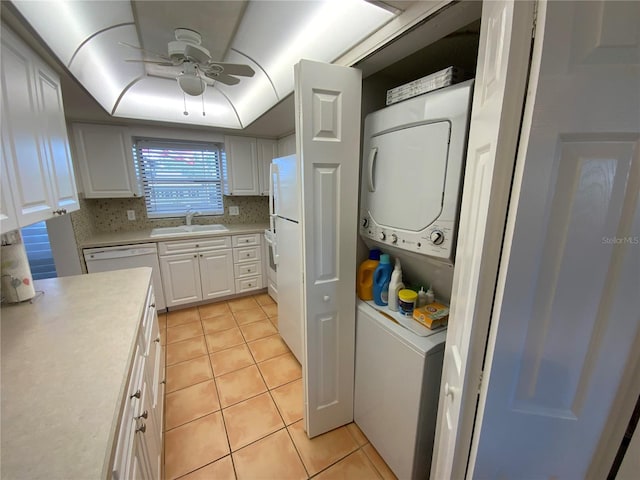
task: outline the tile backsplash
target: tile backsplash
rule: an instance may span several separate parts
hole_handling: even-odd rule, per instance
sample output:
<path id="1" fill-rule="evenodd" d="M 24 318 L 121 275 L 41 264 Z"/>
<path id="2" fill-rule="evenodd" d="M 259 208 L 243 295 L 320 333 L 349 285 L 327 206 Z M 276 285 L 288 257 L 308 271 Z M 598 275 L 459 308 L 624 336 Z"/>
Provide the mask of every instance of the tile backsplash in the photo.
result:
<path id="1" fill-rule="evenodd" d="M 76 238 L 79 244 L 85 239 L 96 233 L 125 231 L 149 229 L 159 227 L 183 225 L 185 221 L 184 217 L 159 219 L 148 219 L 146 212 L 145 202 L 143 198 L 119 198 L 115 199 L 80 199 L 80 210 L 71 214 L 71 218 Z M 233 197 L 223 196 L 225 214 L 213 216 L 198 216 L 193 219 L 193 224 L 241 224 L 268 223 L 269 219 L 268 197 Z M 228 212 L 230 206 L 239 206 L 239 215 L 230 216 Z M 136 220 L 130 221 L 127 217 L 127 209 L 135 212 Z"/>

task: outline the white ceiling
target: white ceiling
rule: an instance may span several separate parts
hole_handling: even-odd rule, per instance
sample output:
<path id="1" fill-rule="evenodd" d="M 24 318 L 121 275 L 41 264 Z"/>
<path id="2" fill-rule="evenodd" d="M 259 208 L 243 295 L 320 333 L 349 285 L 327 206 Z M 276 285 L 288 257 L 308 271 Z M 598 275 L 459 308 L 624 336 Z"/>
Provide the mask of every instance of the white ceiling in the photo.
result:
<path id="1" fill-rule="evenodd" d="M 293 91 L 293 65 L 302 58 L 332 62 L 392 18 L 393 14 L 370 3 L 358 0 L 258 1 L 81 1 L 13 1 L 15 7 L 61 62 L 104 110 L 114 117 L 231 129 L 242 129 L 253 123 Z M 203 45 L 211 52 L 213 60 L 248 64 L 257 72 L 253 78 L 241 77 L 241 82 L 235 86 L 217 84 L 207 88 L 201 97 L 184 96 L 175 80 L 155 76 L 153 68 L 145 68 L 145 64 L 124 61 L 145 58 L 139 50 L 123 46 L 120 42 L 126 42 L 166 56 L 166 44 L 173 39 L 173 30 L 178 27 L 189 28 L 201 32 Z M 290 114 L 290 107 L 280 107 L 284 114 Z"/>

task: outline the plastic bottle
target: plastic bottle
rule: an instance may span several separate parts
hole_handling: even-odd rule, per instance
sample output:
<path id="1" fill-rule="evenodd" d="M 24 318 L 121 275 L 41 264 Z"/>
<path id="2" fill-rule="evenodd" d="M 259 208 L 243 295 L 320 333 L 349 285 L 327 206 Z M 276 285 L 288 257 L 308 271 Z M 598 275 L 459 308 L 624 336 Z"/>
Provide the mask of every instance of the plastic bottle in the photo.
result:
<path id="1" fill-rule="evenodd" d="M 392 268 L 390 262 L 390 258 L 388 254 L 381 254 L 379 263 L 374 273 L 373 280 L 373 297 L 374 301 L 377 305 L 384 306 L 388 305 L 388 295 L 389 283 L 392 271 Z"/>
<path id="2" fill-rule="evenodd" d="M 425 292 L 423 287 L 421 286 L 420 290 L 418 293 L 417 307 L 421 307 L 427 304 L 428 303 L 427 292 Z"/>
<path id="3" fill-rule="evenodd" d="M 435 295 L 431 285 L 426 293 L 426 304 L 430 304 L 435 302 Z"/>
<path id="4" fill-rule="evenodd" d="M 402 271 L 400 261 L 397 257 L 395 261 L 395 266 L 390 279 L 389 283 L 388 296 L 388 308 L 393 311 L 398 311 L 398 292 L 405 287 L 402 281 Z"/>
<path id="5" fill-rule="evenodd" d="M 377 249 L 372 249 L 369 253 L 369 258 L 360 264 L 357 274 L 357 295 L 362 300 L 373 300 L 373 275 L 379 263 L 381 251 Z"/>

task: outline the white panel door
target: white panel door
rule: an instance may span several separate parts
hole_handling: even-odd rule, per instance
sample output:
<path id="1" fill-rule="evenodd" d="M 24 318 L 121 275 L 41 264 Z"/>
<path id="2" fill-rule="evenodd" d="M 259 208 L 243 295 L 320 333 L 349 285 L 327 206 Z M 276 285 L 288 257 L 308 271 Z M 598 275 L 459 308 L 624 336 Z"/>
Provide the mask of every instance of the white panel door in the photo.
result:
<path id="1" fill-rule="evenodd" d="M 14 205 L 20 227 L 51 218 L 54 205 L 49 179 L 49 172 L 45 155 L 41 147 L 37 101 L 32 59 L 33 53 L 4 28 L 2 34 L 1 69 L 2 104 L 1 108 L 2 138 L 5 160 L 14 199 Z"/>
<path id="2" fill-rule="evenodd" d="M 361 72 L 355 69 L 303 60 L 294 69 L 295 85 L 296 134 L 302 181 L 302 216 L 304 291 L 304 346 L 303 373 L 305 396 L 305 429 L 310 438 L 352 421 L 353 417 L 353 396 L 355 333 L 355 294 L 358 186 L 361 101 Z"/>
<path id="3" fill-rule="evenodd" d="M 173 255 L 164 257 L 160 257 L 160 263 L 161 273 L 167 307 L 175 306 L 198 301 L 202 299 L 201 284 L 199 266 L 199 258 L 197 253 L 186 253 L 188 254 Z"/>
<path id="4" fill-rule="evenodd" d="M 235 294 L 234 264 L 233 261 L 233 254 L 231 249 L 199 253 L 199 260 L 200 274 L 202 289 L 202 300 L 206 300 L 228 295 Z"/>
<path id="5" fill-rule="evenodd" d="M 58 76 L 44 64 L 40 62 L 35 63 L 36 86 L 39 104 L 39 118 L 41 122 L 43 135 L 42 137 L 43 145 L 50 169 L 50 174 L 55 204 L 60 209 L 64 209 L 66 214 L 79 209 L 79 205 L 75 180 L 63 107 L 61 85 Z"/>
<path id="6" fill-rule="evenodd" d="M 612 461 L 601 456 L 597 445 L 605 443 L 614 454 L 625 430 L 600 438 L 611 423 L 628 420 L 640 390 L 640 378 L 628 376 L 640 363 L 640 24 L 640 2 L 540 2 L 532 60 L 530 87 L 524 116 L 487 353 L 487 360 L 468 475 L 479 478 L 605 478 Z M 621 394 L 628 401 L 618 403 Z"/>
<path id="7" fill-rule="evenodd" d="M 533 18 L 533 5 L 529 2 L 493 1 L 483 3 L 481 31 L 461 209 L 450 314 L 441 386 L 434 454 L 432 464 L 432 478 L 464 478 L 477 401 L 477 394 L 498 266 L 519 131 L 529 64 Z"/>

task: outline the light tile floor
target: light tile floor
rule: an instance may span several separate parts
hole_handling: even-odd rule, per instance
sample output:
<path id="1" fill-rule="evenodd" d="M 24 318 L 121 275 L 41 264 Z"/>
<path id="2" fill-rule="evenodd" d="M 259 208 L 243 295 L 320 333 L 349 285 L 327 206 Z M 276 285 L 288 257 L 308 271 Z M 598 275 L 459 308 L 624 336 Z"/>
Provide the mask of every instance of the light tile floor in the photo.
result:
<path id="1" fill-rule="evenodd" d="M 303 396 L 300 366 L 278 333 L 277 307 L 267 293 L 253 296 L 184 309 L 160 315 L 160 330 L 166 354 L 166 372 L 164 473 L 166 479 L 308 479 L 395 479 L 394 475 L 354 422 L 310 440 L 304 432 L 302 418 Z"/>

